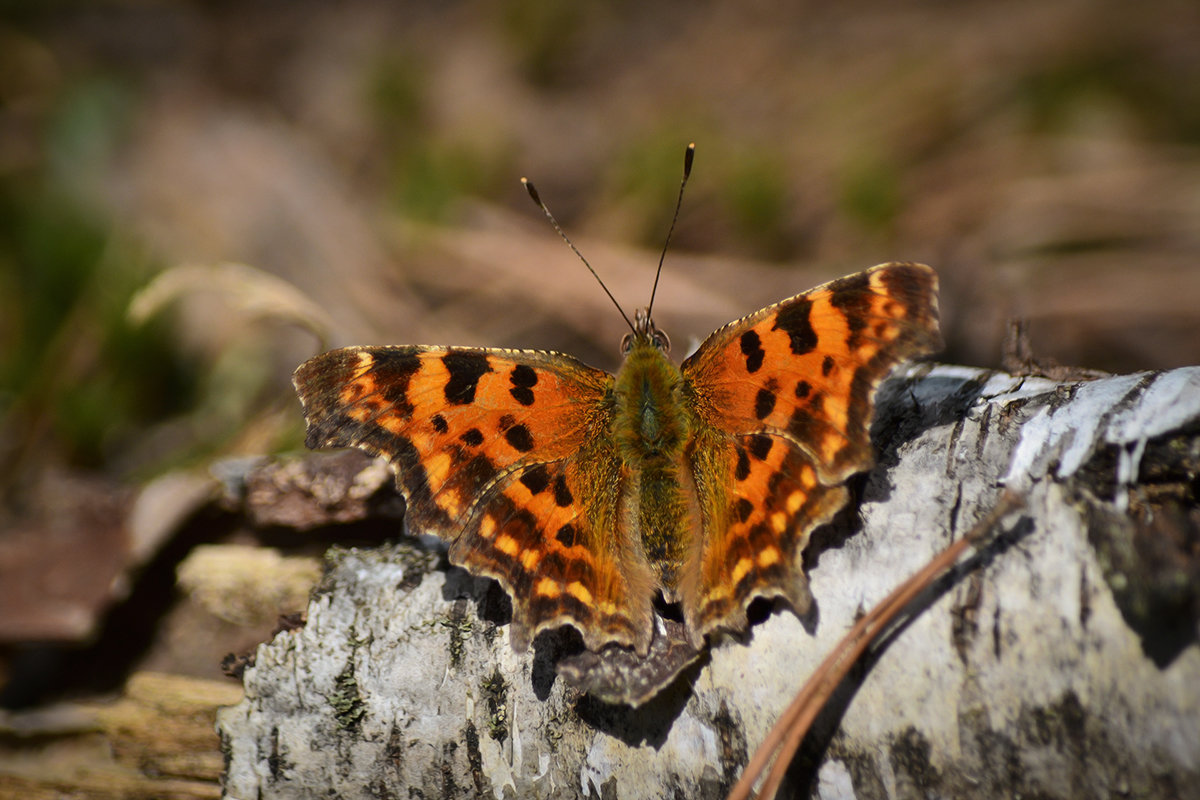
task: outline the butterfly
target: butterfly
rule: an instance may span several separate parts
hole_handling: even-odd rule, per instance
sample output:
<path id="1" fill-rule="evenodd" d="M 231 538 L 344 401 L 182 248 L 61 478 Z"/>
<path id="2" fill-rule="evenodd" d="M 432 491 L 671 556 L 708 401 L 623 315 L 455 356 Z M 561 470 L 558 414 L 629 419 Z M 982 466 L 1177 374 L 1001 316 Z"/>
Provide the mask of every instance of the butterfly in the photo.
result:
<path id="1" fill-rule="evenodd" d="M 307 422 L 308 447 L 356 447 L 389 460 L 406 501 L 408 531 L 434 534 L 449 542 L 449 560 L 474 574 L 495 578 L 512 597 L 511 644 L 522 651 L 541 630 L 568 625 L 578 630 L 587 651 L 621 650 L 634 659 L 648 659 L 656 631 L 655 596 L 679 607 L 687 653 L 695 654 L 715 632 L 745 630 L 747 606 L 757 597 L 782 598 L 799 614 L 812 603 L 800 557 L 811 533 L 848 503 L 847 478 L 873 463 L 869 434 L 876 387 L 899 362 L 940 348 L 936 273 L 924 264 L 888 263 L 823 285 L 729 323 L 709 336 L 681 365 L 669 360 L 669 338 L 640 310 L 622 344 L 623 362 L 615 375 L 589 366 L 566 354 L 544 351 L 413 345 L 339 348 L 303 363 L 293 376 Z M 607 696 L 639 703 L 677 671 L 678 664 L 637 691 L 610 690 Z"/>

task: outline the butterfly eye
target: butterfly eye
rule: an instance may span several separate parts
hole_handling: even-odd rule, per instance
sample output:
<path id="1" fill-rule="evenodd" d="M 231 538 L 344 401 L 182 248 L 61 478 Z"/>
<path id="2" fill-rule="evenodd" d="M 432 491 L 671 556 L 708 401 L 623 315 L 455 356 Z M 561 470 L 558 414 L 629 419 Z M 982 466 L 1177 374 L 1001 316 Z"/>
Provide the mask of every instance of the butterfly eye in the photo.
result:
<path id="1" fill-rule="evenodd" d="M 633 338 L 632 334 L 625 334 L 622 339 L 620 345 L 620 352 L 623 357 L 628 354 L 631 348 Z"/>
<path id="2" fill-rule="evenodd" d="M 671 347 L 669 338 L 665 332 L 658 329 L 654 329 L 653 334 L 653 338 L 656 346 L 664 353 L 669 353 Z"/>

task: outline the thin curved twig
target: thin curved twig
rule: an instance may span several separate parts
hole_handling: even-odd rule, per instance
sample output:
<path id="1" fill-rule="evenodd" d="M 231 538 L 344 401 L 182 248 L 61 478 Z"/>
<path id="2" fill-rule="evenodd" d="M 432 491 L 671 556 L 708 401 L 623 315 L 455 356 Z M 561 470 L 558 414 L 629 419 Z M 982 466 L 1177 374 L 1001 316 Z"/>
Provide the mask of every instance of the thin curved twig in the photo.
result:
<path id="1" fill-rule="evenodd" d="M 1023 504 L 1023 497 L 1012 491 L 1005 491 L 991 510 L 962 538 L 945 548 L 916 573 L 903 582 L 854 625 L 816 669 L 769 732 L 748 763 L 741 777 L 728 795 L 728 800 L 747 800 L 755 795 L 752 788 L 774 756 L 774 763 L 757 796 L 766 800 L 774 797 L 796 751 L 818 714 L 864 652 L 886 632 L 915 598 L 954 566 L 968 547 L 978 547 L 989 539 L 989 535 L 1003 518 Z"/>

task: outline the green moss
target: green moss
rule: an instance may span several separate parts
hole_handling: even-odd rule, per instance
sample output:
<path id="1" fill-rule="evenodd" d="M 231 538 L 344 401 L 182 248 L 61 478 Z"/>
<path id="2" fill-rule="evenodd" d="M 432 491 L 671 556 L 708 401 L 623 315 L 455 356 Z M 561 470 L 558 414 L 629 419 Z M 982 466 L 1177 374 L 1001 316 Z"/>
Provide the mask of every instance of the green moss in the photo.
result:
<path id="1" fill-rule="evenodd" d="M 497 667 L 491 674 L 481 682 L 480 687 L 483 699 L 488 710 L 488 719 L 487 726 L 489 734 L 495 741 L 503 741 L 509 734 L 509 718 L 507 699 L 507 692 L 509 687 Z"/>
<path id="2" fill-rule="evenodd" d="M 366 712 L 365 706 L 359 691 L 354 669 L 354 664 L 351 659 L 335 679 L 334 691 L 326 698 L 334 711 L 334 717 L 338 725 L 344 729 L 352 729 L 359 725 Z"/>
<path id="3" fill-rule="evenodd" d="M 471 636 L 473 629 L 473 620 L 452 606 L 450 617 L 440 620 L 439 624 L 448 631 L 450 636 L 449 651 L 451 665 L 456 668 L 461 666 L 463 656 L 465 652 L 466 642 Z"/>

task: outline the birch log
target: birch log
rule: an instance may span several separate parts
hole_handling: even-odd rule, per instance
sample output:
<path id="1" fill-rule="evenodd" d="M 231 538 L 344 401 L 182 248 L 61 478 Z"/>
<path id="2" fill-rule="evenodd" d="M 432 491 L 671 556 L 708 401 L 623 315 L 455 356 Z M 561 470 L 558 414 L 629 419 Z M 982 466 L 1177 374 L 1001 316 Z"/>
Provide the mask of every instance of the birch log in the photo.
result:
<path id="1" fill-rule="evenodd" d="M 228 757 L 225 793 L 231 798 L 376 797 L 723 797 L 780 710 L 855 618 L 987 512 L 1005 485 L 1025 495 L 1026 509 L 994 546 L 928 597 L 922 612 L 875 652 L 853 685 L 843 687 L 796 759 L 784 796 L 850 797 L 1200 797 L 1200 510 L 1200 367 L 1066 384 L 957 367 L 923 365 L 900 370 L 881 389 L 874 433 L 879 466 L 851 482 L 856 502 L 815 537 L 806 558 L 817 609 L 803 620 L 784 610 L 766 614 L 747 641 L 722 641 L 661 695 L 639 709 L 605 705 L 564 687 L 552 665 L 562 638 L 544 634 L 525 655 L 510 650 L 505 623 L 508 601 L 494 583 L 472 578 L 411 540 L 378 549 L 338 551 L 308 609 L 307 625 L 261 646 L 245 676 L 246 700 L 221 712 L 218 725 Z"/>

